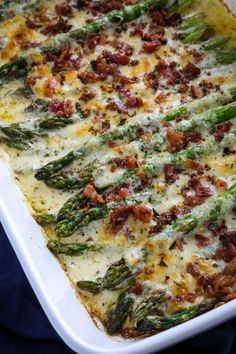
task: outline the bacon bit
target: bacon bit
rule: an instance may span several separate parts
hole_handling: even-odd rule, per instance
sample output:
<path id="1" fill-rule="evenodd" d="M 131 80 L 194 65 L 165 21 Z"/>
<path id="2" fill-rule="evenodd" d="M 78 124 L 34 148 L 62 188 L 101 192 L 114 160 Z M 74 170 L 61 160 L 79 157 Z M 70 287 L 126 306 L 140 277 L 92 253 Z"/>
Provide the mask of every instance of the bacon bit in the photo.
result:
<path id="1" fill-rule="evenodd" d="M 114 63 L 118 64 L 119 65 L 128 65 L 130 63 L 130 59 L 129 56 L 128 56 L 125 54 L 116 53 L 118 54 L 114 54 Z"/>
<path id="2" fill-rule="evenodd" d="M 167 98 L 167 94 L 163 93 L 161 93 L 155 98 L 155 102 L 159 104 L 165 102 Z"/>
<path id="3" fill-rule="evenodd" d="M 67 70 L 77 70 L 80 68 L 82 59 L 81 55 L 70 50 L 69 46 L 65 45 L 62 49 L 60 53 L 56 55 L 52 54 L 48 54 L 47 59 L 47 60 L 55 62 L 54 63 L 52 70 L 53 73 L 56 73 Z"/>
<path id="4" fill-rule="evenodd" d="M 167 133 L 168 149 L 172 152 L 180 151 L 184 146 L 184 136 L 183 132 L 177 132 L 169 128 L 167 131 Z"/>
<path id="5" fill-rule="evenodd" d="M 91 87 L 85 86 L 83 87 L 82 87 L 81 91 L 82 93 L 80 97 L 80 101 L 81 100 L 85 102 L 88 102 L 89 101 L 96 96 L 97 92 L 93 89 Z"/>
<path id="6" fill-rule="evenodd" d="M 55 11 L 57 15 L 67 17 L 71 17 L 72 15 L 72 8 L 69 4 L 69 3 L 65 1 L 66 2 L 59 3 L 61 4 L 56 4 L 55 7 Z"/>
<path id="7" fill-rule="evenodd" d="M 125 106 L 129 108 L 141 108 L 139 107 L 143 106 L 143 101 L 141 97 L 135 96 L 130 96 L 130 98 L 129 96 L 125 102 Z"/>
<path id="8" fill-rule="evenodd" d="M 110 110 L 118 112 L 120 114 L 127 114 L 128 112 L 128 110 L 123 106 L 125 105 L 119 105 L 113 100 L 107 104 L 106 108 Z"/>
<path id="9" fill-rule="evenodd" d="M 127 156 L 123 158 L 113 158 L 112 160 L 114 164 L 118 167 L 129 169 L 134 169 L 138 167 L 139 165 L 139 164 L 136 158 L 132 156 Z"/>
<path id="10" fill-rule="evenodd" d="M 109 140 L 108 138 L 107 145 L 110 149 L 111 148 L 118 147 L 119 145 L 114 141 L 110 138 Z"/>
<path id="11" fill-rule="evenodd" d="M 185 168 L 193 170 L 199 172 L 197 173 L 202 173 L 204 172 L 204 168 L 203 164 L 195 160 L 188 160 L 184 161 L 183 165 Z"/>
<path id="12" fill-rule="evenodd" d="M 229 132 L 232 127 L 232 122 L 228 121 L 229 122 L 223 122 L 225 123 L 216 126 L 214 130 L 215 132 L 214 131 L 214 136 L 216 141 L 221 141 L 224 137 L 225 133 Z"/>
<path id="13" fill-rule="evenodd" d="M 129 194 L 129 189 L 127 188 L 122 187 L 117 191 L 116 189 L 108 194 L 106 197 L 106 202 L 119 201 L 126 199 Z"/>
<path id="14" fill-rule="evenodd" d="M 215 297 L 216 295 L 228 293 L 232 293 L 232 289 L 231 288 L 235 283 L 235 266 L 230 266 L 225 268 L 225 269 L 222 273 L 218 273 L 211 275 L 202 275 L 198 280 L 198 284 L 200 287 L 200 291 L 204 293 L 204 295 L 210 298 Z"/>
<path id="15" fill-rule="evenodd" d="M 74 112 L 75 114 L 75 110 L 74 108 L 71 100 L 70 99 L 61 101 L 57 99 L 54 99 L 49 105 L 49 109 L 59 117 L 65 117 L 69 118 Z"/>
<path id="16" fill-rule="evenodd" d="M 136 295 L 141 295 L 143 292 L 143 286 L 142 284 L 138 282 L 138 283 L 135 284 L 132 290 L 132 294 L 133 293 Z"/>
<path id="17" fill-rule="evenodd" d="M 90 199 L 92 203 L 99 204 L 104 204 L 105 202 L 105 201 L 102 195 L 99 194 L 94 187 L 94 185 L 90 183 L 85 188 L 83 192 L 84 197 L 88 198 Z"/>
<path id="18" fill-rule="evenodd" d="M 102 121 L 101 125 L 97 128 L 92 127 L 90 130 L 90 133 L 91 131 L 94 135 L 98 134 L 102 134 L 106 132 L 106 131 L 110 129 L 111 125 L 109 120 L 106 120 Z"/>
<path id="19" fill-rule="evenodd" d="M 119 52 L 124 54 L 130 57 L 131 56 L 133 55 L 134 49 L 130 44 L 124 42 L 120 42 L 120 41 L 116 39 L 117 40 L 111 41 L 110 40 L 110 45 L 114 48 L 118 50 L 119 50 Z"/>
<path id="20" fill-rule="evenodd" d="M 38 80 L 42 77 L 39 76 L 33 76 L 26 78 L 25 83 L 25 84 L 27 87 L 31 87 L 35 85 L 37 81 Z"/>
<path id="21" fill-rule="evenodd" d="M 197 66 L 191 63 L 189 63 L 181 70 L 180 71 L 185 82 L 187 83 L 196 78 L 200 75 L 201 71 Z"/>
<path id="22" fill-rule="evenodd" d="M 165 165 L 164 166 L 164 171 L 165 179 L 166 183 L 170 184 L 175 182 L 175 181 L 179 179 L 179 177 L 180 169 L 176 166 L 172 164 L 167 164 Z"/>
<path id="23" fill-rule="evenodd" d="M 193 57 L 194 57 L 195 60 L 198 64 L 203 58 L 203 54 L 198 51 L 194 48 L 190 49 L 189 48 L 186 52 Z"/>
<path id="24" fill-rule="evenodd" d="M 202 90 L 198 87 L 191 85 L 190 88 L 190 96 L 195 99 L 202 98 L 203 96 Z"/>
<path id="25" fill-rule="evenodd" d="M 98 82 L 99 81 L 104 81 L 106 79 L 106 75 L 104 74 L 97 74 L 93 72 L 89 71 L 85 71 L 81 73 L 78 76 L 82 82 L 83 84 L 94 83 Z"/>
<path id="26" fill-rule="evenodd" d="M 227 182 L 219 178 L 217 178 L 214 182 L 215 185 L 218 190 L 222 192 L 228 189 L 228 185 Z"/>
<path id="27" fill-rule="evenodd" d="M 223 218 L 223 220 L 215 222 L 213 222 L 209 224 L 208 225 L 208 230 L 211 231 L 211 232 L 213 236 L 219 236 L 228 230 L 227 229 L 227 228 L 225 220 Z"/>
<path id="28" fill-rule="evenodd" d="M 204 187 L 201 183 L 199 177 L 196 176 L 192 176 L 189 182 L 189 186 L 193 189 L 198 197 L 208 198 L 209 197 L 213 195 L 213 193 L 208 187 Z"/>
<path id="29" fill-rule="evenodd" d="M 205 247 L 210 243 L 210 239 L 209 238 L 205 236 L 200 234 L 197 234 L 194 236 L 196 241 L 197 241 L 197 245 L 199 248 L 204 247 Z"/>
<path id="30" fill-rule="evenodd" d="M 142 49 L 143 47 L 143 52 L 150 54 L 155 52 L 155 51 L 161 47 L 161 42 L 158 40 L 153 40 L 155 41 L 147 42 L 144 43 Z"/>
<path id="31" fill-rule="evenodd" d="M 44 90 L 44 95 L 47 97 L 51 97 L 56 93 L 57 93 L 60 88 L 60 85 L 58 81 L 54 78 L 49 78 L 45 81 Z"/>
<path id="32" fill-rule="evenodd" d="M 184 246 L 186 243 L 183 237 L 179 238 L 177 238 L 176 241 L 176 247 L 177 247 L 179 251 L 184 251 Z"/>
<path id="33" fill-rule="evenodd" d="M 68 24 L 67 20 L 62 19 L 64 18 L 59 17 L 58 21 L 54 24 L 52 24 L 48 25 L 45 29 L 41 30 L 41 33 L 45 35 L 48 35 L 53 36 L 60 33 L 65 33 L 72 29 L 72 25 Z"/>
<path id="34" fill-rule="evenodd" d="M 129 216 L 132 211 L 132 206 L 123 206 L 111 211 L 110 216 L 110 220 L 109 222 L 112 233 L 117 234 L 124 226 Z"/>
<path id="35" fill-rule="evenodd" d="M 170 224 L 175 220 L 176 220 L 177 216 L 186 214 L 188 209 L 187 209 L 184 207 L 172 206 L 169 211 L 166 212 L 159 215 L 154 211 L 154 219 L 156 223 L 155 225 L 151 227 L 149 233 L 150 235 L 156 233 L 160 232 L 165 225 L 169 225 Z"/>
<path id="36" fill-rule="evenodd" d="M 195 144 L 201 143 L 203 138 L 202 139 L 202 134 L 199 132 L 186 132 L 188 133 L 184 133 L 184 141 L 185 145 L 186 145 L 191 142 L 192 143 L 197 143 Z"/>
<path id="37" fill-rule="evenodd" d="M 133 30 L 130 33 L 131 36 L 138 36 L 142 37 L 143 36 L 143 32 L 145 28 L 147 25 L 147 23 L 139 22 L 141 23 L 139 23 L 135 25 Z"/>
<path id="38" fill-rule="evenodd" d="M 147 223 L 151 221 L 153 216 L 153 210 L 145 206 L 139 205 L 134 205 L 132 209 L 134 216 L 139 220 L 144 223 Z"/>
<path id="39" fill-rule="evenodd" d="M 197 263 L 195 262 L 188 262 L 186 266 L 186 269 L 187 273 L 191 274 L 194 277 L 198 277 L 201 273 Z"/>
<path id="40" fill-rule="evenodd" d="M 50 20 L 48 16 L 47 15 L 47 8 L 42 6 L 33 14 L 33 17 L 27 19 L 25 23 L 28 28 L 31 29 L 36 29 L 42 27 L 42 26 L 50 24 Z"/>
<path id="41" fill-rule="evenodd" d="M 152 88 L 153 90 L 157 90 L 159 86 L 159 78 L 156 72 L 154 70 L 153 72 L 145 74 L 144 77 L 144 83 L 147 89 L 148 88 Z"/>
<path id="42" fill-rule="evenodd" d="M 223 299 L 224 303 L 228 302 L 232 300 L 236 299 L 236 293 L 234 293 L 236 292 L 232 293 L 228 295 Z"/>

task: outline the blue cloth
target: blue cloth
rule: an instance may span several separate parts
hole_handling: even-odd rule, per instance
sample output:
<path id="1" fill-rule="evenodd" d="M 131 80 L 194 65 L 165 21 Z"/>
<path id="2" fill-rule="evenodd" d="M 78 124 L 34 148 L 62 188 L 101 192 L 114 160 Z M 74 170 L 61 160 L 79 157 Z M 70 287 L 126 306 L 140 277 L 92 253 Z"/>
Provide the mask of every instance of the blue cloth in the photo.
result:
<path id="1" fill-rule="evenodd" d="M 2 228 L 0 224 L 0 354 L 74 354 L 60 339 L 53 329 L 38 302 L 27 280 Z M 230 322 L 226 323 L 215 329 L 177 345 L 160 353 L 163 354 L 236 354 L 236 318 Z"/>

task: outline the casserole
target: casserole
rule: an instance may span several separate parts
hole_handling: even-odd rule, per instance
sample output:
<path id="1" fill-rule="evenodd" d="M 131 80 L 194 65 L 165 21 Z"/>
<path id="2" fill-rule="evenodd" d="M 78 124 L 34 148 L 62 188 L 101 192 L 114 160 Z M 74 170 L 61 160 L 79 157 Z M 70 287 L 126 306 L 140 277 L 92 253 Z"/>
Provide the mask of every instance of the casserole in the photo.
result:
<path id="1" fill-rule="evenodd" d="M 147 349 L 148 350 L 151 348 L 149 347 L 148 349 L 148 344 L 149 339 L 143 339 L 140 343 L 132 343 L 132 351 L 133 350 L 137 347 L 135 346 L 139 346 L 140 350 L 141 350 L 142 344 L 144 343 L 146 343 Z M 6 184 L 5 186 L 4 183 L 8 183 L 7 180 L 8 179 L 7 175 L 5 176 L 3 172 L 3 184 L 2 184 L 5 191 Z M 209 316 L 214 313 L 218 313 L 219 315 L 221 309 L 216 309 L 209 313 L 208 316 Z M 187 325 L 182 325 L 179 327 L 178 328 L 191 328 L 190 322 L 188 322 Z M 127 344 L 123 344 L 124 347 L 123 347 L 122 351 L 125 352 L 125 350 L 129 350 L 128 347 L 129 345 L 131 346 L 131 344 Z M 22 252 L 23 250 L 24 252 L 28 249 L 25 247 L 29 247 L 29 241 L 27 246 L 22 244 Z M 35 251 L 35 247 L 34 246 L 34 255 L 33 257 L 36 265 L 36 256 L 37 252 Z M 232 304 L 228 304 L 223 306 L 226 310 L 226 306 L 227 307 L 231 309 L 232 305 L 233 307 L 233 302 Z M 159 334 L 158 336 L 160 345 L 162 345 L 161 344 L 161 338 L 162 334 Z M 3 215 L 3 223 L 6 227 L 5 221 L 4 223 L 6 216 L 6 212 L 4 212 L 5 217 L 5 219 Z M 14 204 L 17 199 L 17 197 L 13 196 L 15 197 L 11 199 L 15 201 L 14 202 Z M 197 320 L 200 321 L 201 316 L 200 318 L 196 319 L 194 323 L 197 323 Z M 5 201 L 3 207 L 4 210 L 4 205 L 8 205 L 6 204 L 10 203 Z M 108 341 L 111 345 L 112 347 L 112 342 L 109 338 Z M 57 302 L 56 300 L 55 302 L 55 296 L 54 298 L 54 307 Z M 10 227 L 8 225 L 9 230 L 7 231 L 11 233 Z M 20 227 L 20 221 L 18 220 L 17 222 Z M 178 330 L 175 327 L 175 332 L 176 334 Z M 43 289 L 45 284 L 41 284 Z M 149 343 L 151 344 L 152 341 L 151 338 Z M 4 198 L 4 190 L 2 194 Z M 114 350 L 110 348 L 106 350 Z M 44 248 L 44 252 L 47 252 L 45 249 Z M 27 235 L 29 231 L 27 229 Z M 127 349 L 125 349 L 126 345 L 127 345 Z M 163 348 L 160 346 L 159 350 L 160 349 Z M 26 258 L 29 257 L 29 254 L 28 255 Z M 104 351 L 106 349 L 103 349 L 103 353 Z M 40 237 L 37 239 L 40 240 Z M 22 213 L 22 216 L 24 219 L 23 215 Z M 205 314 L 204 316 L 201 318 L 204 318 Z M 163 337 L 164 335 L 165 333 L 163 333 Z M 34 233 L 35 235 L 37 234 L 35 233 Z M 57 312 L 60 313 L 60 311 Z M 172 330 L 173 329 L 169 330 L 172 331 Z M 46 263 L 45 259 L 44 260 Z M 86 348 L 85 351 L 86 353 Z M 8 198 L 10 199 L 12 198 Z M 12 210 L 14 210 L 13 208 Z M 22 243 L 22 241 L 20 242 Z M 29 253 L 29 249 L 28 252 Z M 18 252 L 20 252 L 19 250 Z M 48 253 L 44 253 L 46 254 Z M 165 332 L 167 333 L 169 332 Z M 170 331 L 169 333 L 171 333 Z M 131 347 L 130 348 L 131 351 Z M 117 350 L 119 350 L 118 348 Z M 34 245 L 35 246 L 35 243 Z M 36 255 L 35 253 L 36 252 Z M 54 313 L 55 315 L 55 312 Z M 155 349 L 156 351 L 156 348 Z"/>

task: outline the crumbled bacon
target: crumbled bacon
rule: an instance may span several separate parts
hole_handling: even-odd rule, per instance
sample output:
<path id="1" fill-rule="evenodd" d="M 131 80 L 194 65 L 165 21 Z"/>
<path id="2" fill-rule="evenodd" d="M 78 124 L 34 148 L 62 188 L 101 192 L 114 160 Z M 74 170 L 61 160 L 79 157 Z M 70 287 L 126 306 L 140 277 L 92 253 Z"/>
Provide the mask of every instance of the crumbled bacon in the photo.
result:
<path id="1" fill-rule="evenodd" d="M 213 194 L 209 187 L 204 187 L 201 183 L 200 178 L 196 176 L 192 176 L 190 180 L 189 181 L 189 187 L 193 189 L 195 191 L 196 195 L 200 197 L 207 198 L 211 196 Z"/>
<path id="2" fill-rule="evenodd" d="M 65 33 L 71 30 L 72 26 L 66 20 L 61 17 L 59 17 L 56 23 L 52 23 L 48 25 L 45 29 L 41 30 L 41 33 L 45 35 L 48 35 L 53 36 L 60 33 Z"/>
<path id="3" fill-rule="evenodd" d="M 170 184 L 174 182 L 179 179 L 179 173 L 180 171 L 178 167 L 172 164 L 166 164 L 164 167 L 164 169 L 165 181 Z"/>
<path id="4" fill-rule="evenodd" d="M 186 269 L 187 273 L 191 274 L 194 277 L 198 277 L 201 273 L 197 263 L 195 262 L 188 262 L 186 266 Z"/>
<path id="5" fill-rule="evenodd" d="M 184 246 L 186 243 L 183 237 L 180 238 L 179 236 L 176 240 L 176 247 L 177 247 L 179 251 L 184 251 Z"/>
<path id="6" fill-rule="evenodd" d="M 153 216 L 153 210 L 145 206 L 141 205 L 134 205 L 132 209 L 135 218 L 136 218 L 142 222 L 145 223 L 147 223 L 151 221 Z"/>
<path id="7" fill-rule="evenodd" d="M 60 85 L 58 81 L 54 78 L 48 78 L 45 82 L 43 90 L 46 97 L 53 97 L 53 95 L 57 93 L 60 87 Z"/>
<path id="8" fill-rule="evenodd" d="M 96 92 L 93 88 L 87 86 L 83 86 L 85 87 L 82 87 L 81 92 L 82 92 L 80 97 L 80 101 L 81 100 L 85 102 L 88 102 L 89 101 L 96 96 L 97 93 Z"/>
<path id="9" fill-rule="evenodd" d="M 81 73 L 78 76 L 82 82 L 82 83 L 86 84 L 91 83 L 95 83 L 99 81 L 102 81 L 106 79 L 106 75 L 104 74 L 98 74 L 94 72 L 90 71 L 85 71 Z"/>
<path id="10" fill-rule="evenodd" d="M 77 70 L 80 68 L 81 64 L 82 58 L 80 54 L 74 52 L 66 45 L 61 49 L 60 53 L 55 54 L 48 54 L 47 59 L 47 60 L 52 61 L 53 61 L 53 66 L 52 71 L 53 73 L 57 73 L 66 70 Z"/>
<path id="11" fill-rule="evenodd" d="M 203 96 L 202 90 L 198 87 L 191 85 L 190 88 L 190 96 L 195 99 L 202 98 Z"/>
<path id="12" fill-rule="evenodd" d="M 112 100 L 107 104 L 106 108 L 110 110 L 118 112 L 120 114 L 127 114 L 128 112 L 127 108 L 122 104 L 119 104 L 117 103 L 113 100 Z"/>
<path id="13" fill-rule="evenodd" d="M 215 236 L 219 236 L 228 230 L 227 229 L 226 223 L 224 219 L 221 219 L 223 220 L 213 222 L 209 224 L 208 225 L 208 230 L 211 231 L 212 235 Z"/>
<path id="14" fill-rule="evenodd" d="M 162 43 L 158 40 L 154 40 L 150 42 L 146 42 L 144 43 L 142 49 L 143 47 L 143 52 L 150 54 L 155 52 L 156 50 L 160 48 L 161 44 Z"/>
<path id="15" fill-rule="evenodd" d="M 198 280 L 199 290 L 206 296 L 211 298 L 217 296 L 215 295 L 223 294 L 232 293 L 232 291 L 231 287 L 234 285 L 235 281 L 235 275 L 236 271 L 235 266 L 230 266 L 225 268 L 225 269 L 222 273 L 218 273 L 211 275 L 202 275 Z"/>
<path id="16" fill-rule="evenodd" d="M 229 122 L 225 122 L 216 126 L 214 130 L 215 132 L 214 131 L 214 136 L 216 140 L 217 141 L 221 141 L 224 137 L 225 133 L 229 132 L 232 127 L 232 122 L 228 121 Z"/>
<path id="17" fill-rule="evenodd" d="M 199 132 L 188 132 L 184 133 L 184 141 L 185 145 L 186 145 L 191 142 L 191 143 L 195 143 L 197 144 L 202 142 L 202 134 Z"/>
<path id="18" fill-rule="evenodd" d="M 184 161 L 183 165 L 185 168 L 193 170 L 199 173 L 203 173 L 204 169 L 204 168 L 203 164 L 195 160 L 191 160 L 187 159 L 189 160 Z"/>
<path id="19" fill-rule="evenodd" d="M 127 98 L 125 102 L 125 106 L 129 108 L 141 108 L 139 107 L 143 106 L 143 101 L 141 97 L 137 96 L 131 96 Z"/>
<path id="20" fill-rule="evenodd" d="M 136 218 L 141 221 L 141 222 L 146 223 L 150 222 L 153 216 L 153 213 L 151 209 L 145 206 L 141 205 L 136 205 L 134 206 L 123 206 L 119 207 L 111 212 L 110 215 L 110 225 L 111 231 L 115 234 L 119 232 L 124 226 L 130 214 L 133 214 L 135 218 Z"/>
<path id="21" fill-rule="evenodd" d="M 222 192 L 228 189 L 228 185 L 227 182 L 219 178 L 217 178 L 216 180 L 215 178 L 214 184 L 218 190 Z"/>
<path id="22" fill-rule="evenodd" d="M 118 167 L 129 169 L 134 169 L 138 167 L 139 165 L 138 161 L 137 160 L 134 156 L 126 156 L 123 158 L 117 158 L 117 157 L 112 159 L 113 163 Z"/>
<path id="23" fill-rule="evenodd" d="M 167 94 L 166 94 L 162 92 L 155 98 L 155 102 L 159 104 L 165 102 L 167 98 Z"/>
<path id="24" fill-rule="evenodd" d="M 65 17 L 71 17 L 72 15 L 72 8 L 69 3 L 65 1 L 65 2 L 60 3 L 55 5 L 55 11 L 57 15 Z"/>
<path id="25" fill-rule="evenodd" d="M 105 202 L 105 201 L 102 195 L 99 194 L 94 187 L 95 186 L 91 183 L 90 182 L 85 188 L 83 192 L 84 197 L 88 198 L 92 203 L 99 204 L 104 204 Z"/>
<path id="26" fill-rule="evenodd" d="M 184 136 L 183 132 L 179 132 L 175 131 L 170 128 L 167 131 L 167 137 L 168 145 L 168 149 L 172 152 L 180 151 L 184 146 Z"/>
<path id="27" fill-rule="evenodd" d="M 200 234 L 197 234 L 194 236 L 196 241 L 197 241 L 197 245 L 200 249 L 200 247 L 205 247 L 209 244 L 210 240 L 209 238 L 205 236 Z"/>
<path id="28" fill-rule="evenodd" d="M 114 210 L 110 213 L 110 226 L 112 233 L 117 234 L 124 226 L 132 210 L 132 206 L 122 206 Z"/>
<path id="29" fill-rule="evenodd" d="M 136 295 L 141 295 L 143 292 L 143 285 L 141 283 L 137 282 L 134 286 L 132 290 L 132 294 L 133 293 Z"/>
<path id="30" fill-rule="evenodd" d="M 182 78 L 182 83 L 183 81 L 187 83 L 196 78 L 200 75 L 201 71 L 200 68 L 193 64 L 192 63 L 188 63 L 182 70 L 180 70 Z"/>
<path id="31" fill-rule="evenodd" d="M 74 112 L 75 114 L 75 110 L 74 108 L 71 100 L 70 99 L 66 100 L 61 100 L 55 99 L 50 102 L 49 107 L 50 111 L 56 114 L 56 116 L 61 117 L 65 117 L 69 118 Z"/>
<path id="32" fill-rule="evenodd" d="M 183 215 L 187 213 L 188 209 L 187 209 L 184 207 L 172 206 L 169 211 L 166 212 L 159 215 L 154 211 L 154 215 L 155 225 L 153 225 L 150 229 L 149 233 L 150 235 L 153 234 L 160 232 L 164 226 L 171 224 L 179 215 Z"/>
<path id="33" fill-rule="evenodd" d="M 106 202 L 119 201 L 126 199 L 129 194 L 129 189 L 125 187 L 119 187 L 117 190 L 116 187 L 113 191 L 109 192 L 109 193 L 106 197 Z"/>
<path id="34" fill-rule="evenodd" d="M 90 130 L 90 132 L 94 134 L 94 135 L 106 133 L 105 132 L 110 129 L 111 125 L 109 120 L 103 120 L 101 124 L 98 128 L 92 127 Z"/>

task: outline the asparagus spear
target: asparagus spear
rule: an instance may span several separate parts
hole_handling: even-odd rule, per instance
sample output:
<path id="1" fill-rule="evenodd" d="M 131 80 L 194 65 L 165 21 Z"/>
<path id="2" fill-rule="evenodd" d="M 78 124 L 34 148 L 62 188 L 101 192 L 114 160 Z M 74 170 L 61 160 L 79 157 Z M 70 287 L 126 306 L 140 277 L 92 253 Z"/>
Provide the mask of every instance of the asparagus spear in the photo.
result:
<path id="1" fill-rule="evenodd" d="M 107 318 L 107 330 L 109 334 L 113 334 L 117 333 L 121 329 L 123 324 L 131 312 L 134 301 L 134 299 L 128 290 L 119 295 L 117 302 L 109 312 L 108 311 Z"/>
<path id="2" fill-rule="evenodd" d="M 78 208 L 84 206 L 86 202 L 86 198 L 83 195 L 83 187 L 76 195 L 72 197 L 65 203 L 64 204 L 59 211 L 57 217 L 57 222 L 61 221 L 67 218 L 69 214 L 70 214 Z"/>
<path id="3" fill-rule="evenodd" d="M 97 166 L 91 172 L 89 179 L 83 178 L 71 181 L 71 177 L 63 177 L 54 183 L 54 187 L 61 188 L 61 186 L 65 189 L 76 188 L 76 187 L 80 188 L 85 185 L 93 176 L 95 179 L 95 186 L 101 189 L 102 188 L 114 187 L 125 181 L 129 180 L 133 182 L 139 180 L 138 175 L 143 174 L 153 177 L 162 171 L 163 166 L 168 163 L 177 162 L 181 162 L 187 159 L 195 159 L 203 154 L 210 152 L 213 149 L 218 147 L 212 139 L 209 143 L 189 149 L 180 153 L 169 155 L 158 155 L 154 162 L 144 164 L 138 171 L 137 175 L 132 171 L 125 172 L 122 174 L 118 173 L 117 178 L 112 178 L 112 184 L 108 184 L 107 180 L 104 185 L 96 185 L 96 176 L 94 172 Z M 187 120 L 183 120 L 175 125 L 176 130 L 186 131 L 201 128 L 207 129 L 212 128 L 216 125 L 223 122 L 236 117 L 236 103 L 230 104 L 206 111 L 203 115 L 198 115 L 192 117 L 194 118 Z M 166 132 L 161 130 L 153 138 L 150 143 L 144 143 L 144 147 L 147 149 L 157 150 L 157 148 L 162 149 L 166 139 Z M 99 174 L 99 169 L 95 173 Z M 49 183 L 52 179 L 48 179 Z"/>
<path id="4" fill-rule="evenodd" d="M 143 332 L 160 331 L 165 330 L 172 327 L 176 325 L 187 321 L 195 317 L 200 315 L 214 307 L 214 306 L 220 299 L 210 299 L 212 300 L 207 300 L 201 303 L 196 305 L 190 306 L 174 313 L 165 317 L 163 317 L 152 315 L 148 316 L 139 322 L 138 321 L 137 329 Z"/>
<path id="5" fill-rule="evenodd" d="M 51 252 L 55 254 L 56 255 L 61 254 L 65 254 L 71 256 L 76 256 L 84 253 L 90 250 L 94 250 L 97 249 L 97 245 L 93 244 L 81 243 L 70 243 L 66 244 L 56 240 L 49 240 L 47 246 Z"/>
<path id="6" fill-rule="evenodd" d="M 120 10 L 114 10 L 108 13 L 104 16 L 97 19 L 91 23 L 87 25 L 77 28 L 65 34 L 55 36 L 49 40 L 45 41 L 45 44 L 40 47 L 40 51 L 44 53 L 50 51 L 57 49 L 67 44 L 72 43 L 76 40 L 82 39 L 86 37 L 91 34 L 97 33 L 115 24 L 118 25 L 134 20 L 139 17 L 144 13 L 152 6 L 159 8 L 165 6 L 168 2 L 168 0 L 144 0 L 133 5 L 127 6 Z"/>
<path id="7" fill-rule="evenodd" d="M 42 45 L 37 48 L 37 53 L 45 53 L 59 49 L 65 45 L 73 43 L 78 39 L 82 39 L 91 34 L 97 33 L 113 25 L 119 25 L 126 22 L 131 21 L 141 16 L 145 12 L 152 6 L 159 8 L 165 6 L 169 0 L 144 0 L 136 4 L 128 6 L 120 10 L 114 10 L 99 18 L 87 25 L 82 26 L 63 34 L 60 34 L 45 41 Z M 16 73 L 18 78 L 19 69 L 24 69 L 24 73 L 26 73 L 34 63 L 32 56 L 32 50 L 28 50 L 23 56 L 13 63 L 8 63 L 0 67 L 0 81 L 4 81 L 12 74 Z"/>
<path id="8" fill-rule="evenodd" d="M 46 130 L 50 130 L 55 129 L 66 127 L 66 126 L 74 123 L 74 120 L 69 118 L 57 117 L 53 117 L 42 120 L 39 124 L 39 128 Z"/>
<path id="9" fill-rule="evenodd" d="M 4 127 L 0 127 L 0 130 L 8 137 L 12 139 L 32 140 L 34 138 L 38 136 L 38 133 L 30 130 L 22 128 L 17 125 L 10 125 L 12 126 Z"/>
<path id="10" fill-rule="evenodd" d="M 204 23 L 200 23 L 199 25 L 194 28 L 192 28 L 190 32 L 186 34 L 182 41 L 185 44 L 194 44 L 202 41 L 206 41 L 207 40 L 215 35 L 215 32 L 213 28 L 212 28 L 208 25 Z"/>
<path id="11" fill-rule="evenodd" d="M 158 308 L 159 304 L 166 300 L 168 298 L 165 291 L 154 294 L 147 296 L 138 304 L 134 310 L 132 317 L 135 327 L 137 327 L 141 320 L 142 321 L 154 311 Z"/>
<path id="12" fill-rule="evenodd" d="M 168 226 L 161 232 L 157 234 L 153 237 L 154 242 L 159 240 L 168 239 L 172 240 L 180 236 L 192 234 L 196 230 L 200 227 L 208 223 L 216 220 L 223 215 L 235 205 L 236 201 L 236 182 L 229 189 L 213 198 L 208 202 L 200 206 L 195 208 L 192 212 L 176 220 L 175 222 Z"/>
<path id="13" fill-rule="evenodd" d="M 39 180 L 46 180 L 77 159 L 81 158 L 90 154 L 94 150 L 107 143 L 108 139 L 116 140 L 120 139 L 130 141 L 136 138 L 136 132 L 139 127 L 151 125 L 158 125 L 162 121 L 167 121 L 175 119 L 184 114 L 190 114 L 196 112 L 199 106 L 202 107 L 207 108 L 215 104 L 216 105 L 222 104 L 234 100 L 236 96 L 236 88 L 234 87 L 228 89 L 222 94 L 213 94 L 206 98 L 200 99 L 177 108 L 163 115 L 157 114 L 150 116 L 144 116 L 140 118 L 135 122 L 127 125 L 115 128 L 99 137 L 91 139 L 87 144 L 77 150 L 71 151 L 66 155 L 40 168 L 35 175 L 35 178 Z"/>
<path id="14" fill-rule="evenodd" d="M 103 278 L 99 278 L 95 281 L 79 281 L 78 280 L 77 285 L 80 289 L 88 291 L 88 292 L 97 293 L 105 289 L 107 289 L 111 290 L 115 288 L 133 275 L 133 271 L 127 265 L 123 257 L 120 260 L 109 266 Z"/>
<path id="15" fill-rule="evenodd" d="M 135 205 L 141 203 L 150 193 L 141 193 L 134 197 L 128 198 L 119 202 L 112 202 L 95 207 L 88 210 L 86 209 L 79 210 L 67 215 L 67 217 L 57 223 L 56 231 L 59 237 L 68 237 L 72 235 L 77 229 L 85 227 L 89 225 L 93 221 L 99 220 L 107 217 L 110 211 L 120 206 L 129 205 Z"/>
<path id="16" fill-rule="evenodd" d="M 192 2 L 192 0 L 177 0 L 170 8 L 170 12 L 175 12 L 179 13 L 184 11 L 189 7 Z"/>
<path id="17" fill-rule="evenodd" d="M 224 36 L 226 37 L 218 37 L 205 43 L 203 47 L 204 50 L 209 51 L 214 51 L 216 49 L 223 47 L 230 41 L 230 37 Z"/>
<path id="18" fill-rule="evenodd" d="M 231 64 L 236 61 L 236 47 L 232 47 L 234 48 L 229 48 L 228 50 L 222 51 L 217 51 L 216 56 L 216 64 L 221 65 L 227 65 Z"/>
<path id="19" fill-rule="evenodd" d="M 32 147 L 32 143 L 23 139 L 17 139 L 11 140 L 13 139 L 4 138 L 0 137 L 0 142 L 2 142 L 8 145 L 9 147 L 17 149 L 22 151 L 30 149 Z"/>
<path id="20" fill-rule="evenodd" d="M 26 74 L 28 70 L 27 69 L 28 64 L 27 63 L 26 59 L 22 57 L 16 61 L 8 63 L 5 64 L 0 67 L 0 83 L 6 82 L 5 81 L 9 78 L 18 78 Z"/>
<path id="21" fill-rule="evenodd" d="M 195 14 L 186 18 L 184 18 L 183 22 L 180 26 L 180 28 L 186 30 L 196 26 L 203 22 L 205 18 L 205 15 L 202 13 L 198 13 L 196 14 Z"/>
<path id="22" fill-rule="evenodd" d="M 55 215 L 51 214 L 37 214 L 35 215 L 34 216 L 35 220 L 40 224 L 43 225 L 47 225 L 52 224 L 56 222 L 56 218 Z"/>

